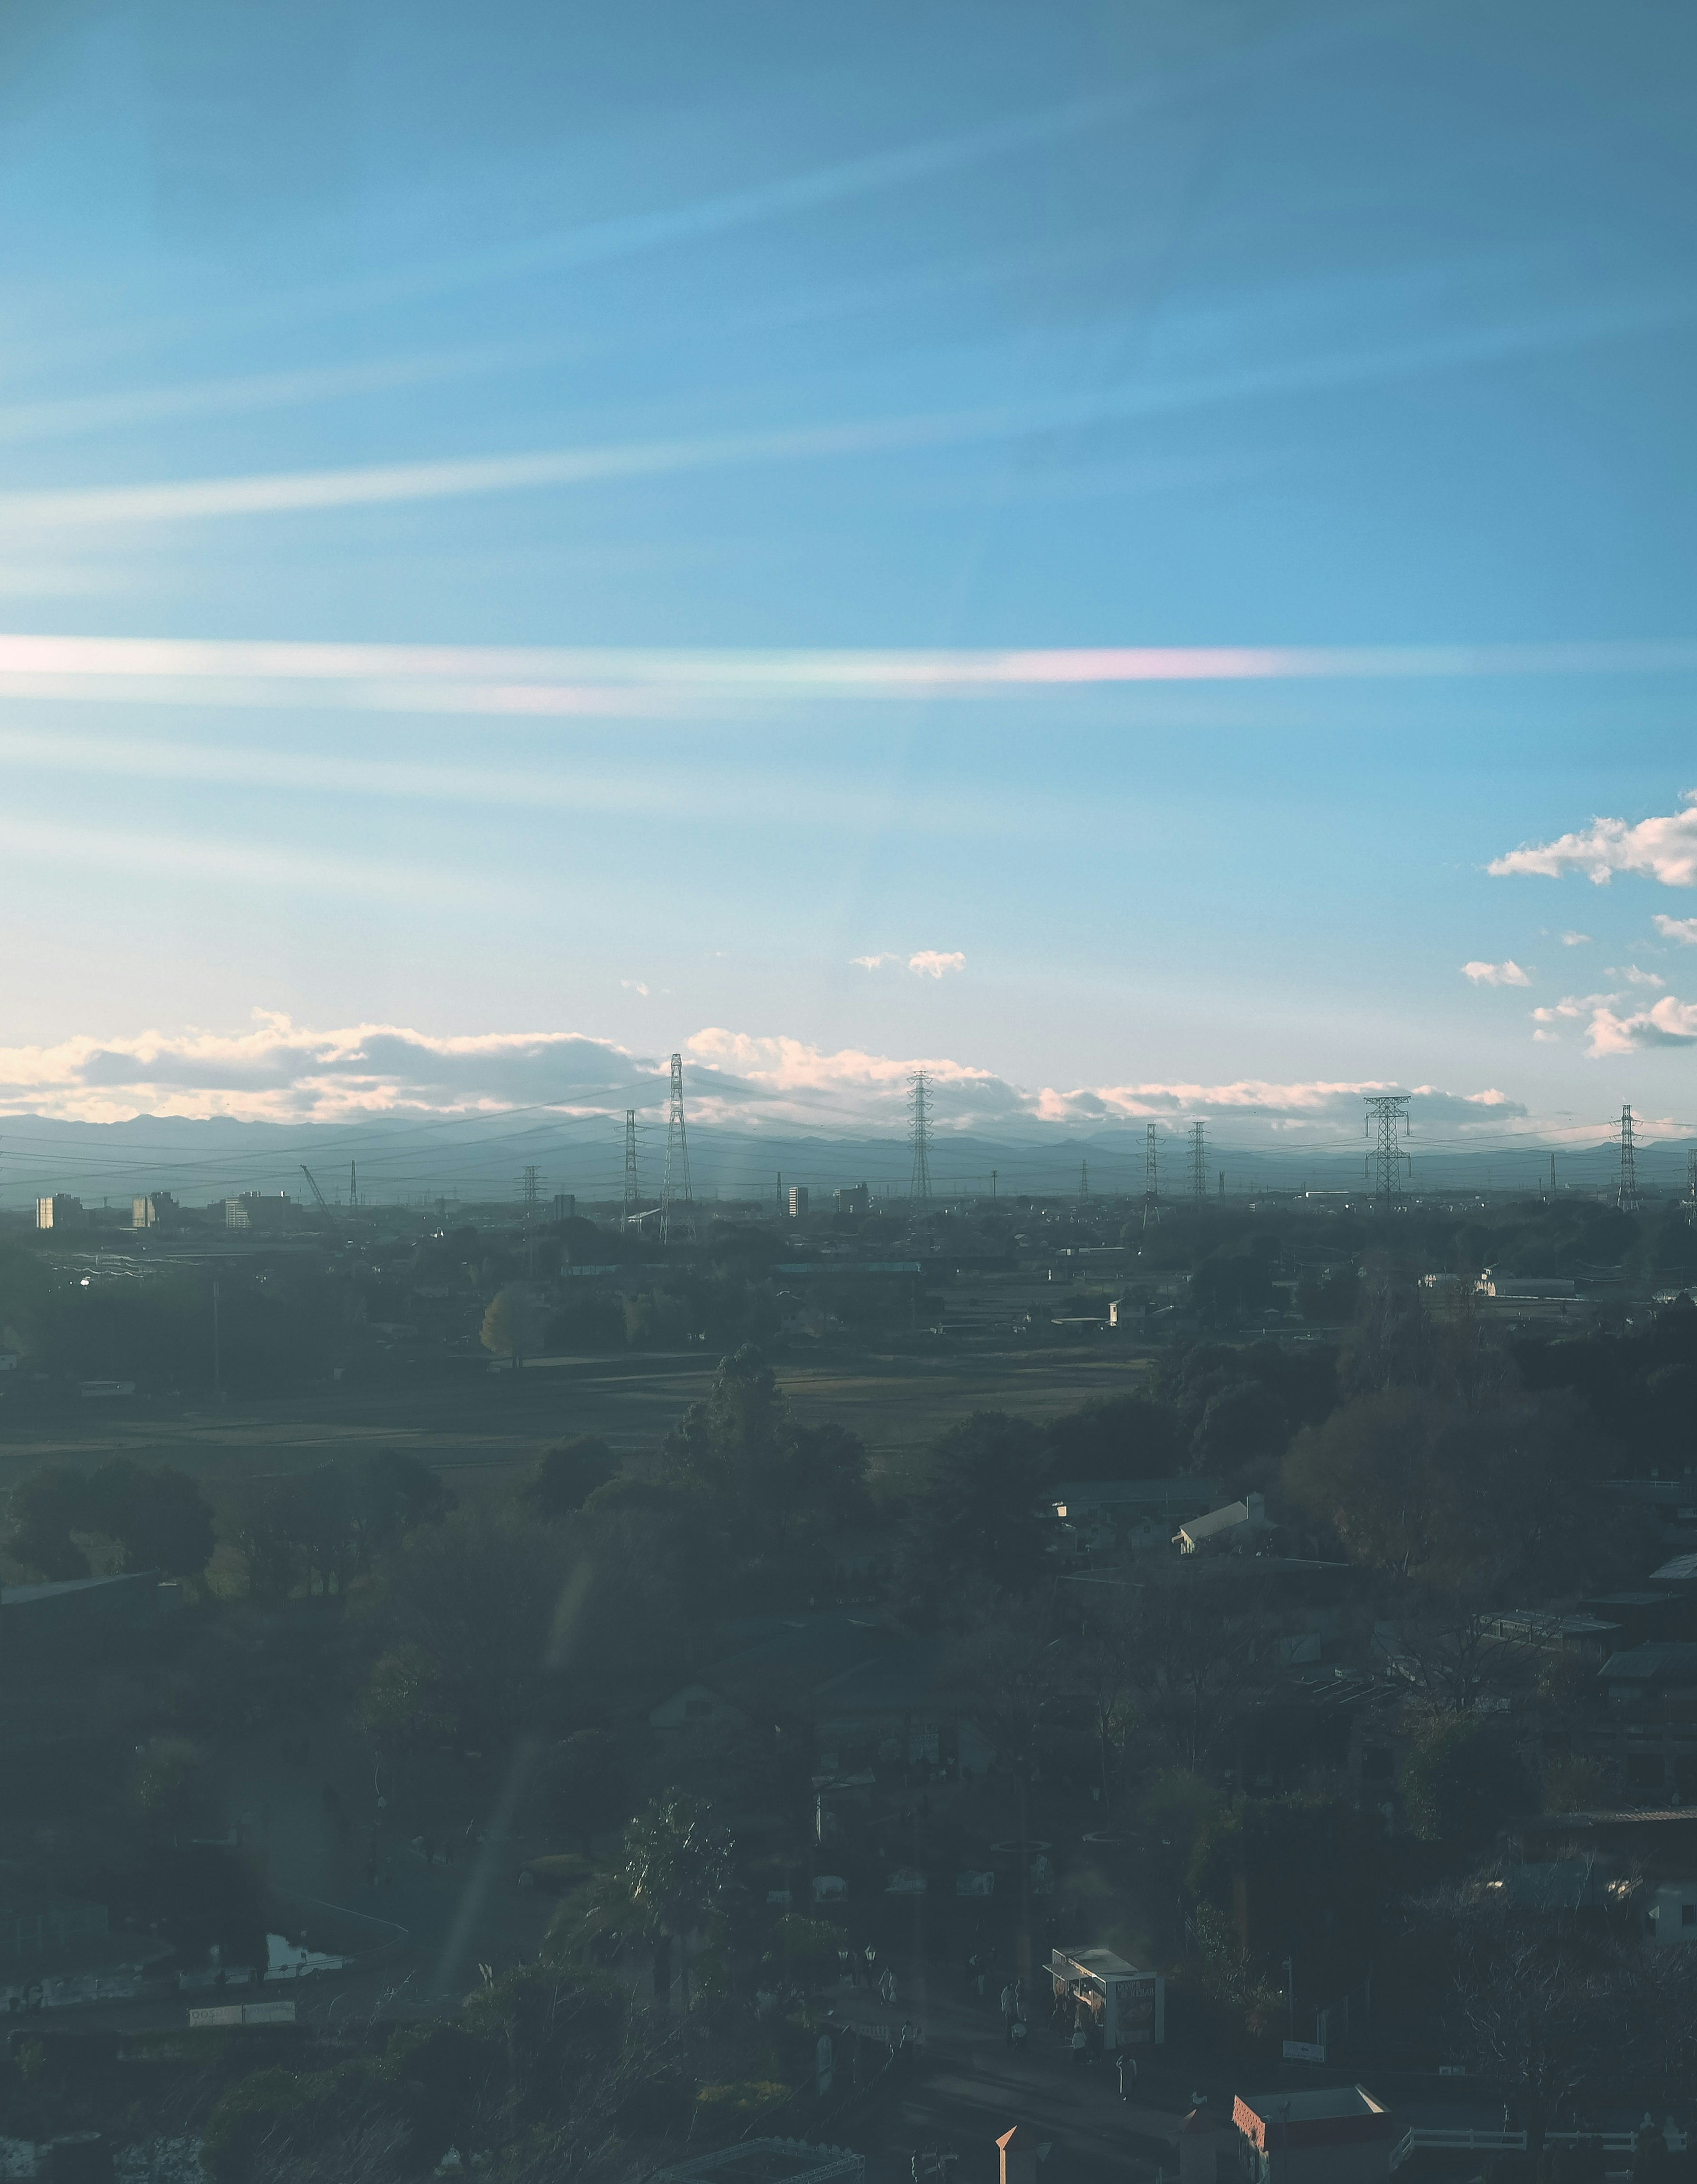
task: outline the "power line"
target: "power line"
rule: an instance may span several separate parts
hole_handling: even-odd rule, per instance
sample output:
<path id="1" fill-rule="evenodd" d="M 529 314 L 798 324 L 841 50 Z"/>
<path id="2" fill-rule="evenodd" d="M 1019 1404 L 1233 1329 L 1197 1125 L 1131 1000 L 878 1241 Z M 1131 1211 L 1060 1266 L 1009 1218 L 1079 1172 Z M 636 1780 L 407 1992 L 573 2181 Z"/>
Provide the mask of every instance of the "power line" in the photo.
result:
<path id="1" fill-rule="evenodd" d="M 910 1078 L 910 1123 L 912 1160 L 909 1195 L 911 1201 L 928 1205 L 933 1197 L 930 1168 L 930 1093 L 928 1072 L 922 1069 L 915 1071 Z"/>

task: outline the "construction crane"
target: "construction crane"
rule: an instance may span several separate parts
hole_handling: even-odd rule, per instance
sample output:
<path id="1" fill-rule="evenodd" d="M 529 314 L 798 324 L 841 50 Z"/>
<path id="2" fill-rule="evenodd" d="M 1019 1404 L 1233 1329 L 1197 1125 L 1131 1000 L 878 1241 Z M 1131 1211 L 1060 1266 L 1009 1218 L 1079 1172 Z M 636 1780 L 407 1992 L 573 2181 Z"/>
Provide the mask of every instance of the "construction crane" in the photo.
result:
<path id="1" fill-rule="evenodd" d="M 305 1179 L 320 1211 L 323 1212 L 328 1220 L 334 1220 L 332 1212 L 310 1170 L 301 1163 L 301 1172 Z"/>

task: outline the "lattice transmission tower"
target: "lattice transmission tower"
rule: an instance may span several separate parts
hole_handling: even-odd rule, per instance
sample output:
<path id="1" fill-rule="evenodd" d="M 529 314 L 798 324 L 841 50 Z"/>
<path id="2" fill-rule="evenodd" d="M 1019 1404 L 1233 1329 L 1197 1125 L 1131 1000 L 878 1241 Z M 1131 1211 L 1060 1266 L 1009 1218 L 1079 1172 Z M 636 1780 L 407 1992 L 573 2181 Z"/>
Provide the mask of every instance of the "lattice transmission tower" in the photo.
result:
<path id="1" fill-rule="evenodd" d="M 1687 1158 L 1687 1183 L 1685 1194 L 1688 1205 L 1697 1212 L 1697 1148 L 1689 1148 Z"/>
<path id="2" fill-rule="evenodd" d="M 1159 1150 L 1156 1123 L 1150 1122 L 1146 1125 L 1145 1190 L 1143 1197 L 1143 1225 L 1145 1231 L 1160 1223 L 1159 1183 Z"/>
<path id="3" fill-rule="evenodd" d="M 661 1231 L 663 1241 L 696 1240 L 683 1099 L 682 1066 L 680 1054 L 674 1052 L 670 1058 L 670 1089 L 665 1161 L 662 1195 Z"/>
<path id="4" fill-rule="evenodd" d="M 623 1212 L 623 1225 L 627 1229 L 635 1224 L 638 1216 L 638 1181 L 636 1110 L 626 1110 L 626 1113 Z"/>
<path id="5" fill-rule="evenodd" d="M 1618 1197 L 1619 1211 L 1635 1214 L 1639 1209 L 1639 1200 L 1635 1173 L 1634 1119 L 1631 1106 L 1622 1106 L 1619 1130 L 1620 1171 Z"/>
<path id="6" fill-rule="evenodd" d="M 1199 1209 L 1205 1204 L 1207 1197 L 1206 1176 L 1205 1128 L 1204 1122 L 1198 1120 L 1189 1128 L 1189 1152 L 1191 1189 L 1194 1206 Z"/>
<path id="7" fill-rule="evenodd" d="M 930 1091 L 928 1072 L 916 1069 L 910 1078 L 910 1127 L 912 1162 L 910 1190 L 910 1201 L 928 1205 L 933 1197 L 930 1167 Z"/>
<path id="8" fill-rule="evenodd" d="M 1366 1178 L 1372 1182 L 1381 1211 L 1389 1212 L 1399 1202 L 1404 1170 L 1411 1164 L 1410 1156 L 1403 1150 L 1399 1139 L 1408 1133 L 1407 1111 L 1410 1095 L 1366 1095 L 1366 1135 L 1377 1139 L 1366 1160 Z"/>

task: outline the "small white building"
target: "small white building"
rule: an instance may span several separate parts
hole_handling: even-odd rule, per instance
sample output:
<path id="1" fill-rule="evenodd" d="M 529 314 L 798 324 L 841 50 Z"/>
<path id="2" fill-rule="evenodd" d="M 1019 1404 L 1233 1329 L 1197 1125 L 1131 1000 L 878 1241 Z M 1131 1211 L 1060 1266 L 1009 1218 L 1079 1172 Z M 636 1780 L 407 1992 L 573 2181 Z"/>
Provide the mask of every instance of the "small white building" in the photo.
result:
<path id="1" fill-rule="evenodd" d="M 1192 1554 L 1202 1550 L 1239 1552 L 1250 1544 L 1255 1535 L 1271 1528 L 1266 1512 L 1264 1496 L 1254 1491 L 1245 1497 L 1188 1522 L 1172 1536 L 1172 1543 L 1183 1554 Z"/>
<path id="2" fill-rule="evenodd" d="M 1165 1980 L 1160 1975 L 1143 1973 L 1106 1948 L 1060 1949 L 1053 1949 L 1049 1967 L 1055 1995 L 1070 1994 L 1085 2002 L 1102 2034 L 1104 2051 L 1164 2044 Z"/>

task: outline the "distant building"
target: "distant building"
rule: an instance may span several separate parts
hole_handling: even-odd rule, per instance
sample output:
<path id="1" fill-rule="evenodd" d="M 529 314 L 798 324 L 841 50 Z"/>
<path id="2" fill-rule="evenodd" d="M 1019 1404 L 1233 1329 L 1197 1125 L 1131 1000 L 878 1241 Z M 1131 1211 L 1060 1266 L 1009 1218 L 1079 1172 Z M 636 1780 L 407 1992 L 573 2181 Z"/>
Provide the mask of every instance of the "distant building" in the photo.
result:
<path id="1" fill-rule="evenodd" d="M 229 1230 L 274 1232 L 288 1226 L 295 1211 L 287 1194 L 245 1193 L 223 1201 L 225 1227 Z"/>
<path id="2" fill-rule="evenodd" d="M 809 1208 L 809 1188 L 805 1186 L 791 1186 L 788 1195 L 789 1215 L 792 1219 L 800 1218 L 807 1214 Z"/>
<path id="3" fill-rule="evenodd" d="M 81 1199 L 65 1194 L 56 1194 L 49 1197 L 39 1198 L 36 1202 L 36 1227 L 40 1230 L 83 1227 L 86 1225 L 88 1217 Z"/>
<path id="4" fill-rule="evenodd" d="M 132 1201 L 131 1226 L 133 1229 L 141 1230 L 175 1225 L 182 1217 L 183 1211 L 170 1191 L 136 1195 Z"/>
<path id="5" fill-rule="evenodd" d="M 1232 1502 L 1188 1522 L 1174 1535 L 1172 1542 L 1184 1555 L 1208 1550 L 1240 1552 L 1253 1543 L 1255 1535 L 1271 1528 L 1262 1494 L 1252 1492 L 1244 1500 Z"/>
<path id="6" fill-rule="evenodd" d="M 864 1182 L 855 1185 L 838 1189 L 835 1194 L 835 1208 L 839 1214 L 865 1214 L 870 1209 L 870 1187 Z"/>
<path id="7" fill-rule="evenodd" d="M 576 1217 L 576 1194 L 558 1192 L 553 1195 L 553 1220 L 557 1224 Z"/>
<path id="8" fill-rule="evenodd" d="M 1391 2114 L 1361 2086 L 1355 2086 L 1317 2090 L 1282 2090 L 1272 2094 L 1235 2098 L 1232 2117 L 1244 2144 L 1251 2184 L 1381 2184 L 1388 2176 L 1399 2135 Z"/>

